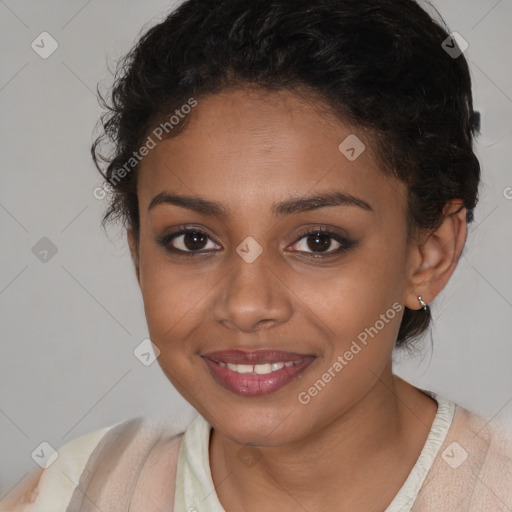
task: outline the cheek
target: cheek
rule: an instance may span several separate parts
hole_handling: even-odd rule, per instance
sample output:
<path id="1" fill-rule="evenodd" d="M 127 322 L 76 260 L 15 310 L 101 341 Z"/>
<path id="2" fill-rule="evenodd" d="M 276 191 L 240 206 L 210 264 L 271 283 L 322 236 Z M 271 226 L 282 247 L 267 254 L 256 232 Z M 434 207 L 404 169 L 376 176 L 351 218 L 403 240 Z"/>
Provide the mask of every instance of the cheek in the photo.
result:
<path id="1" fill-rule="evenodd" d="M 157 360 L 164 373 L 178 391 L 195 407 L 199 406 L 195 398 L 202 396 L 203 391 L 196 386 L 196 379 L 190 377 L 197 374 L 197 366 L 199 359 L 195 352 L 197 345 L 194 339 L 199 338 L 194 331 L 205 318 L 204 308 L 206 288 L 205 282 L 206 276 L 202 277 L 177 265 L 172 265 L 158 254 L 151 259 L 147 257 L 141 264 L 141 288 L 150 340 L 161 350 Z"/>
<path id="2" fill-rule="evenodd" d="M 316 272 L 308 279 L 297 279 L 296 288 L 299 296 L 303 297 L 333 331 L 348 336 L 356 336 L 358 332 L 373 324 L 396 302 L 400 302 L 405 281 L 404 276 L 404 262 L 399 258 L 398 253 L 376 240 L 370 244 L 369 242 L 335 268 L 326 272 Z M 392 312 L 387 316 L 392 316 Z"/>
<path id="3" fill-rule="evenodd" d="M 141 287 L 147 323 L 153 341 L 157 346 L 172 343 L 172 340 L 181 339 L 188 333 L 186 326 L 190 327 L 191 322 L 198 322 L 201 317 L 201 309 L 208 298 L 208 292 L 215 285 L 212 276 L 207 272 L 190 271 L 190 266 L 171 264 L 165 257 L 162 251 L 151 249 L 146 251 L 140 265 Z"/>
<path id="4" fill-rule="evenodd" d="M 312 381 L 306 386 L 314 386 L 318 379 L 328 379 L 330 383 L 327 392 L 321 392 L 316 407 L 328 406 L 328 400 L 337 399 L 345 400 L 347 408 L 354 398 L 363 394 L 375 383 L 376 375 L 380 375 L 390 358 L 398 332 L 403 310 L 402 303 L 403 265 L 396 253 L 387 248 L 385 244 L 376 242 L 363 248 L 323 280 L 310 280 L 309 295 L 304 288 L 302 292 L 307 299 L 309 309 L 313 310 L 322 321 L 323 331 L 327 334 L 329 342 L 324 351 L 324 357 Z"/>
<path id="5" fill-rule="evenodd" d="M 323 357 L 314 374 L 303 381 L 297 400 L 309 410 L 313 422 L 321 423 L 335 416 L 338 410 L 350 407 L 374 385 L 389 361 L 399 329 L 403 308 L 399 291 L 400 267 L 398 262 L 395 268 L 392 258 L 377 257 L 370 252 L 359 256 L 324 280 L 311 280 L 308 294 L 303 290 L 303 297 L 307 297 L 307 309 L 316 313 L 309 318 L 321 319 L 320 327 L 328 340 L 323 348 Z M 339 408 L 332 408 L 332 403 L 337 403 Z"/>

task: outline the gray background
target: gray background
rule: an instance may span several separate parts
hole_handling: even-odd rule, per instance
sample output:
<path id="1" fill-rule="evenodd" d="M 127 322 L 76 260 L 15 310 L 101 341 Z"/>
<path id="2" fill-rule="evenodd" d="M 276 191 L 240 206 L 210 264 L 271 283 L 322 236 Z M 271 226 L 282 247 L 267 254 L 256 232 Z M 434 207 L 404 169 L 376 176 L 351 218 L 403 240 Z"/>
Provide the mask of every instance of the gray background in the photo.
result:
<path id="1" fill-rule="evenodd" d="M 0 309 L 2 332 L 0 367 L 0 499 L 36 466 L 30 454 L 44 440 L 56 448 L 83 434 L 140 414 L 168 416 L 184 427 L 195 412 L 171 386 L 156 363 L 145 367 L 132 352 L 148 336 L 143 306 L 123 232 L 111 228 L 110 240 L 98 226 L 105 203 L 92 195 L 101 181 L 88 154 L 93 130 L 100 111 L 95 95 L 96 84 L 110 85 L 108 69 L 131 46 L 142 29 L 158 21 L 175 3 L 161 0 L 131 1 L 81 1 L 0 0 L 1 39 L 0 90 L 2 169 L 0 176 Z M 433 352 L 427 335 L 422 352 L 414 358 L 397 355 L 396 372 L 418 386 L 435 391 L 480 414 L 508 423 L 512 418 L 512 266 L 509 259 L 512 248 L 512 137 L 512 87 L 511 36 L 512 0 L 441 0 L 434 2 L 452 30 L 459 32 L 470 44 L 466 54 L 472 70 L 476 108 L 482 113 L 482 134 L 476 147 L 483 167 L 481 198 L 462 258 L 451 281 L 433 305 Z M 50 33 L 60 46 L 45 60 L 30 47 L 33 40 L 43 31 Z M 43 263 L 32 250 L 45 236 L 58 250 Z"/>

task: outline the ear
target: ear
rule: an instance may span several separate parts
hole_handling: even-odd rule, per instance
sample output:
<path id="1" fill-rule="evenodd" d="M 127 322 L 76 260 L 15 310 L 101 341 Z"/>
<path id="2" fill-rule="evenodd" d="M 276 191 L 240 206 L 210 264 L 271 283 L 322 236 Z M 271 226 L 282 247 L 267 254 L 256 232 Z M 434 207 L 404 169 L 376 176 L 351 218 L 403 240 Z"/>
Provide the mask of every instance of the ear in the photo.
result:
<path id="1" fill-rule="evenodd" d="M 407 308 L 414 310 L 421 309 L 421 304 L 418 299 L 419 295 L 426 304 L 430 304 L 445 286 L 455 269 L 464 246 L 467 234 L 466 211 L 461 200 L 453 200 L 446 203 L 443 212 L 445 216 L 440 226 L 434 231 L 422 231 L 411 244 L 408 261 L 408 283 L 407 292 L 404 303 Z"/>
<path id="2" fill-rule="evenodd" d="M 131 257 L 135 267 L 136 276 L 140 287 L 140 282 L 139 259 L 139 255 L 138 242 L 133 232 L 132 228 L 127 228 L 127 236 L 128 244 L 130 249 Z"/>

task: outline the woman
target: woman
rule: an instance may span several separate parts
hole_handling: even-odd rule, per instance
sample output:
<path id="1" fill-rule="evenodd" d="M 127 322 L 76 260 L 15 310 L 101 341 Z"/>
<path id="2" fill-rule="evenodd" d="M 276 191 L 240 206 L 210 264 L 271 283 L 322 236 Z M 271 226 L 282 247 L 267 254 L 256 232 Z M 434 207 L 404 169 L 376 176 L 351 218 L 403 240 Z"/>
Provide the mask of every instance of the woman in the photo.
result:
<path id="1" fill-rule="evenodd" d="M 416 388 L 392 373 L 392 349 L 408 347 L 428 328 L 431 318 L 429 305 L 447 284 L 458 262 L 477 201 L 480 167 L 472 148 L 478 120 L 473 110 L 470 77 L 461 42 L 411 0 L 254 0 L 189 0 L 143 36 L 121 65 L 104 120 L 105 135 L 93 145 L 93 155 L 113 199 L 103 220 L 123 219 L 143 299 L 151 339 L 159 352 L 158 362 L 172 384 L 200 414 L 183 433 L 136 418 L 71 441 L 60 450 L 58 460 L 37 474 L 6 510 L 101 511 L 164 510 L 209 512 L 270 510 L 351 511 L 512 510 L 512 449 L 506 435 L 489 422 L 437 394 Z M 112 156 L 102 159 L 100 146 L 104 140 L 115 143 Z"/>

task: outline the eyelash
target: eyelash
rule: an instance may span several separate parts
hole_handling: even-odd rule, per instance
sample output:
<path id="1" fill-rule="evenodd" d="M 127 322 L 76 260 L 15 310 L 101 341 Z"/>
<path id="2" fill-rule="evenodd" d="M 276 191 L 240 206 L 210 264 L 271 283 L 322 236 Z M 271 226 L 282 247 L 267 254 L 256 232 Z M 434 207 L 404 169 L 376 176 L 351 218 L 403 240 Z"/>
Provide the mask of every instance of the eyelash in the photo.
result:
<path id="1" fill-rule="evenodd" d="M 334 256 L 340 254 L 349 250 L 355 246 L 356 242 L 348 239 L 321 226 L 310 228 L 300 233 L 297 239 L 292 245 L 296 244 L 304 238 L 308 236 L 321 235 L 326 235 L 340 244 L 340 247 L 332 251 L 321 253 L 298 251 L 299 253 L 307 255 L 312 258 L 325 258 Z M 182 235 L 190 233 L 195 233 L 210 238 L 203 230 L 196 228 L 192 228 L 185 226 L 180 226 L 178 231 L 168 234 L 157 240 L 158 244 L 162 246 L 169 252 L 179 256 L 190 257 L 197 257 L 213 251 L 210 250 L 204 251 L 185 251 L 172 247 L 170 244 L 174 239 Z"/>
<path id="2" fill-rule="evenodd" d="M 356 242 L 331 231 L 325 227 L 320 226 L 312 228 L 309 228 L 298 234 L 298 239 L 292 244 L 294 245 L 306 237 L 320 234 L 321 235 L 325 235 L 339 243 L 340 247 L 334 250 L 330 250 L 329 252 L 320 252 L 316 253 L 312 252 L 311 253 L 300 251 L 302 254 L 306 254 L 313 258 L 325 258 L 337 255 L 347 251 L 355 246 Z"/>

